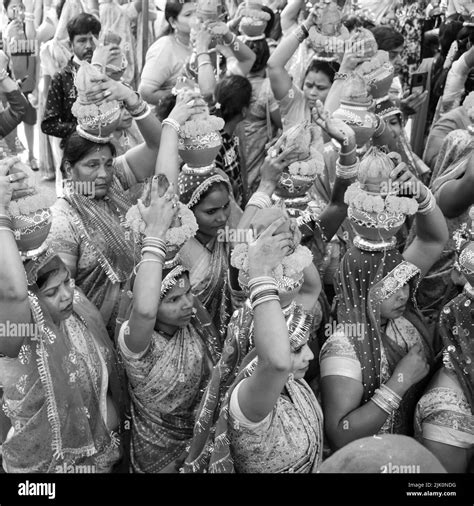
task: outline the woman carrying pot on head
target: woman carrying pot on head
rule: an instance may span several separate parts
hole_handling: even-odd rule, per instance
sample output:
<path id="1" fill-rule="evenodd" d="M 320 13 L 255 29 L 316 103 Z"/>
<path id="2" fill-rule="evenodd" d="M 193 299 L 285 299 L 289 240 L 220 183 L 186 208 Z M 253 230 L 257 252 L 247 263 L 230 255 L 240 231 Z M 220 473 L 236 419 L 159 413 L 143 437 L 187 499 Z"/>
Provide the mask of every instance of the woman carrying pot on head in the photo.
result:
<path id="1" fill-rule="evenodd" d="M 132 431 L 131 458 L 133 471 L 141 473 L 160 472 L 177 472 L 184 450 L 192 435 L 195 413 L 216 357 L 215 343 L 217 339 L 208 314 L 199 302 L 192 294 L 188 271 L 182 266 L 170 240 L 170 227 L 180 210 L 177 196 L 173 194 L 173 185 L 169 186 L 165 194 L 159 183 L 159 175 L 152 179 L 150 204 L 147 208 L 141 200 L 138 205 L 145 225 L 141 261 L 135 269 L 136 276 L 133 282 L 133 299 L 131 311 L 121 327 L 118 343 L 129 379 L 132 402 Z M 172 252 L 172 259 L 166 254 Z"/>
<path id="2" fill-rule="evenodd" d="M 322 459 L 323 437 L 322 413 L 315 396 L 303 378 L 314 356 L 308 346 L 308 316 L 304 311 L 294 315 L 292 327 L 290 331 L 282 307 L 287 301 L 280 300 L 278 283 L 275 277 L 275 270 L 280 268 L 293 243 L 291 236 L 284 228 L 285 218 L 282 217 L 260 232 L 256 239 L 251 238 L 248 245 L 248 265 L 247 278 L 254 317 L 254 333 L 255 347 L 243 360 L 239 374 L 226 393 L 215 428 L 213 449 L 210 455 L 205 454 L 200 457 L 208 459 L 205 470 L 218 473 L 287 472 L 310 472 L 317 468 Z M 196 461 L 198 468 L 203 463 Z"/>
<path id="3" fill-rule="evenodd" d="M 90 134 L 80 126 L 65 142 L 62 168 L 65 174 L 64 193 L 52 207 L 53 220 L 49 240 L 68 267 L 77 284 L 101 312 L 110 334 L 114 335 L 115 319 L 121 291 L 138 260 L 138 251 L 128 232 L 122 226 L 127 212 L 133 203 L 127 192 L 132 186 L 152 175 L 154 171 L 161 132 L 161 127 L 157 119 L 149 113 L 149 107 L 135 92 L 121 83 L 104 77 L 97 83 L 90 83 L 89 97 L 98 97 L 102 100 L 120 100 L 135 119 L 145 139 L 145 143 L 135 147 L 119 157 L 115 157 L 115 149 L 109 138 Z M 180 101 L 170 115 L 178 122 L 184 122 L 192 110 L 192 106 Z M 163 151 L 169 148 L 163 143 Z"/>
<path id="4" fill-rule="evenodd" d="M 119 432 L 124 407 L 122 383 L 119 377 L 116 356 L 100 314 L 94 306 L 74 284 L 71 274 L 59 256 L 45 246 L 51 215 L 48 208 L 42 208 L 31 215 L 20 215 L 13 213 L 10 203 L 12 192 L 19 190 L 22 184 L 22 175 L 18 173 L 7 175 L 3 167 L 0 173 L 0 236 L 2 244 L 0 303 L 0 318 L 3 326 L 13 330 L 0 340 L 0 381 L 4 390 L 4 409 L 12 425 L 2 446 L 2 458 L 4 470 L 10 473 L 49 473 L 78 471 L 94 473 L 111 472 L 123 454 Z"/>
<path id="5" fill-rule="evenodd" d="M 359 183 L 349 188 L 346 193 L 350 217 L 359 234 L 354 241 L 354 246 L 343 256 L 337 277 L 337 326 L 334 333 L 323 346 L 320 356 L 322 397 L 326 432 L 332 448 L 337 449 L 358 438 L 385 432 L 404 434 L 411 434 L 413 411 L 423 385 L 419 383 L 428 374 L 434 352 L 432 338 L 421 316 L 411 302 L 415 289 L 412 279 L 425 274 L 440 254 L 448 237 L 445 221 L 431 193 L 400 164 L 396 168 L 386 155 L 372 151 L 368 153 L 359 166 Z M 397 183 L 397 188 L 420 188 L 415 199 L 404 199 L 391 195 L 384 200 L 380 195 L 375 197 L 363 191 L 362 182 L 369 189 L 380 188 L 380 174 L 390 177 L 386 182 Z M 402 255 L 398 252 L 393 234 L 402 224 L 406 215 L 416 211 L 417 237 Z M 382 210 L 367 212 L 369 202 L 372 207 L 382 203 Z M 366 171 L 371 166 L 372 172 L 361 171 L 364 163 Z M 381 215 L 391 223 L 380 222 Z"/>

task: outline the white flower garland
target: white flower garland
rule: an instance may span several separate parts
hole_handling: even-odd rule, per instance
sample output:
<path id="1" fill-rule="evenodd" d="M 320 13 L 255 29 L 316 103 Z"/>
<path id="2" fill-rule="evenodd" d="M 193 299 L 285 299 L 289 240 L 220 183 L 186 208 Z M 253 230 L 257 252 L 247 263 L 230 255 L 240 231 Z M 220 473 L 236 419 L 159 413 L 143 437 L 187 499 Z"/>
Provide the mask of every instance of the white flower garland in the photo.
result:
<path id="1" fill-rule="evenodd" d="M 401 197 L 394 195 L 389 195 L 384 198 L 379 195 L 372 195 L 368 193 L 360 187 L 360 183 L 356 182 L 351 185 L 346 191 L 344 197 L 344 202 L 354 208 L 366 212 L 372 212 L 379 213 L 385 211 L 392 213 L 402 213 L 406 215 L 412 215 L 416 213 L 418 209 L 418 202 L 413 198 Z"/>
<path id="2" fill-rule="evenodd" d="M 276 279 L 280 279 L 284 276 L 294 278 L 300 277 L 303 270 L 311 264 L 313 260 L 313 256 L 311 252 L 306 246 L 298 245 L 293 253 L 285 257 L 280 265 L 273 270 L 273 273 Z M 249 269 L 248 252 L 248 244 L 244 243 L 236 245 L 231 254 L 231 265 L 234 267 L 247 273 Z"/>
<path id="3" fill-rule="evenodd" d="M 314 176 L 318 173 L 321 173 L 324 168 L 324 160 L 322 156 L 318 153 L 319 157 L 314 157 L 307 160 L 302 161 L 298 161 L 291 163 L 288 167 L 288 171 L 290 175 L 297 176 L 305 176 L 309 177 Z"/>
<path id="4" fill-rule="evenodd" d="M 244 18 L 242 19 L 249 18 L 253 18 L 254 20 L 269 21 L 271 17 L 270 14 L 262 10 L 259 10 L 250 8 L 246 8 L 243 10 L 243 14 Z"/>
<path id="5" fill-rule="evenodd" d="M 188 207 L 181 203 L 178 203 L 178 216 L 181 222 L 181 226 L 177 227 L 173 227 L 168 230 L 165 237 L 166 244 L 169 246 L 182 246 L 187 240 L 195 235 L 198 229 L 198 225 L 193 213 Z M 130 228 L 136 235 L 145 234 L 145 224 L 139 210 L 138 205 L 133 205 L 126 214 L 126 226 Z"/>
<path id="6" fill-rule="evenodd" d="M 225 123 L 223 119 L 212 115 L 210 115 L 205 118 L 192 119 L 185 122 L 185 124 L 181 127 L 180 132 L 180 136 L 186 138 L 193 138 L 205 135 L 215 131 L 219 131 L 223 129 Z"/>

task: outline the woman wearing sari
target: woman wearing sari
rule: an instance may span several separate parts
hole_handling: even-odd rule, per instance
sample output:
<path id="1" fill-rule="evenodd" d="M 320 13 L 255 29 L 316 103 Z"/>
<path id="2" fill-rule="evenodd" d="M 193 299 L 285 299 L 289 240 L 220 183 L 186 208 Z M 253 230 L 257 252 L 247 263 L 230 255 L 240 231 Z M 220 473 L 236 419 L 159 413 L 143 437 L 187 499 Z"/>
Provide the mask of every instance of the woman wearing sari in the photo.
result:
<path id="1" fill-rule="evenodd" d="M 415 434 L 418 440 L 437 457 L 449 473 L 457 473 L 473 472 L 474 428 L 474 400 L 473 396 L 474 380 L 474 351 L 472 305 L 474 298 L 474 290 L 471 284 L 474 280 L 474 264 L 472 260 L 473 243 L 469 242 L 463 246 L 459 256 L 458 267 L 468 281 L 465 286 L 463 292 L 444 307 L 439 320 L 439 329 L 444 345 L 443 360 L 444 364 L 434 377 L 417 406 L 415 420 Z"/>
<path id="2" fill-rule="evenodd" d="M 127 191 L 134 185 L 152 175 L 155 167 L 161 132 L 161 126 L 156 118 L 149 114 L 149 108 L 135 92 L 121 83 L 105 77 L 98 83 L 91 83 L 87 96 L 93 98 L 122 100 L 136 122 L 146 142 L 116 158 L 113 144 L 106 138 L 96 137 L 84 132 L 75 132 L 66 140 L 62 167 L 67 177 L 64 187 L 64 194 L 52 207 L 53 220 L 49 240 L 70 270 L 78 285 L 101 312 L 110 334 L 114 333 L 115 319 L 121 291 L 139 257 L 134 242 L 122 225 L 124 218 L 132 203 Z M 192 108 L 184 102 L 179 102 L 170 116 L 179 123 L 186 120 Z"/>
<path id="3" fill-rule="evenodd" d="M 26 472 L 30 473 L 79 472 L 101 473 L 110 472 L 120 459 L 122 452 L 118 432 L 121 421 L 122 390 L 115 355 L 99 312 L 74 285 L 69 271 L 58 255 L 36 241 L 32 251 L 34 235 L 45 239 L 51 218 L 49 209 L 41 209 L 35 213 L 37 222 L 33 236 L 28 228 L 17 228 L 21 222 L 16 215 L 13 221 L 9 215 L 9 202 L 13 191 L 18 190 L 20 185 L 19 174 L 6 175 L 3 168 L 0 175 L 0 236 L 2 244 L 0 311 L 1 326 L 13 330 L 0 341 L 0 382 L 4 390 L 4 409 L 12 425 L 2 446 L 3 468 L 8 473 Z"/>
<path id="4" fill-rule="evenodd" d="M 123 324 L 119 335 L 118 342 L 130 383 L 130 390 L 132 398 L 132 434 L 131 459 L 133 471 L 140 473 L 163 472 L 176 472 L 183 453 L 192 435 L 195 412 L 200 400 L 216 356 L 214 331 L 208 315 L 192 294 L 188 273 L 176 256 L 165 262 L 168 244 L 167 232 L 176 214 L 178 197 L 173 195 L 172 184 L 163 196 L 156 175 L 152 181 L 150 206 L 146 208 L 140 200 L 138 205 L 146 226 L 141 260 L 136 269 L 136 277 L 133 284 L 133 305 L 129 318 Z"/>
<path id="5" fill-rule="evenodd" d="M 291 278 L 274 276 L 277 270 L 282 268 L 284 260 L 294 246 L 294 240 L 284 217 L 280 217 L 263 230 L 255 231 L 259 238 L 250 241 L 247 247 L 247 269 L 241 271 L 241 280 L 245 278 L 250 289 L 250 300 L 252 305 L 255 346 L 242 362 L 241 371 L 226 393 L 215 428 L 214 443 L 201 454 L 193 454 L 192 447 L 185 470 L 229 473 L 276 472 L 311 472 L 321 463 L 323 440 L 322 413 L 315 396 L 303 378 L 314 355 L 308 347 L 308 338 L 313 315 L 301 308 L 294 310 L 288 321 L 288 312 L 284 308 L 302 285 L 303 273 L 295 271 Z M 228 347 L 223 353 L 233 353 Z"/>
<path id="6" fill-rule="evenodd" d="M 428 374 L 433 355 L 431 339 L 425 324 L 409 299 L 414 290 L 409 281 L 427 272 L 441 252 L 448 236 L 444 219 L 433 197 L 425 187 L 411 175 L 404 164 L 400 164 L 390 172 L 390 182 L 403 186 L 408 181 L 408 188 L 417 188 L 418 212 L 416 216 L 417 237 L 401 256 L 394 240 L 369 241 L 357 236 L 353 247 L 347 251 L 342 260 L 337 277 L 337 329 L 322 348 L 320 356 L 322 394 L 326 433 L 332 448 L 337 449 L 358 438 L 383 433 L 411 434 L 414 408 L 421 393 L 419 382 Z M 379 163 L 385 163 L 381 157 Z"/>
<path id="7" fill-rule="evenodd" d="M 315 334 L 322 320 L 322 304 L 318 300 L 321 290 L 321 282 L 313 261 L 317 263 L 308 249 L 300 245 L 301 233 L 281 208 L 270 208 L 272 195 L 280 178 L 283 168 L 288 165 L 293 147 L 287 149 L 278 154 L 278 142 L 271 150 L 262 168 L 262 179 L 258 191 L 251 198 L 239 224 L 239 231 L 247 233 L 249 228 L 259 231 L 283 216 L 285 228 L 292 238 L 293 246 L 284 261 L 287 271 L 279 281 L 279 293 L 282 310 L 290 335 L 304 327 L 310 339 L 309 347 L 317 353 L 320 346 Z M 229 324 L 222 355 L 212 373 L 211 379 L 200 406 L 191 446 L 184 468 L 186 472 L 202 472 L 208 468 L 210 459 L 209 449 L 217 438 L 216 425 L 223 401 L 229 389 L 254 347 L 255 324 L 252 306 L 247 298 L 244 305 L 234 313 Z M 296 222 L 309 240 L 312 252 L 322 258 L 327 243 L 336 232 L 347 213 L 347 208 L 343 201 L 344 192 L 354 176 L 355 157 L 352 149 L 353 133 L 348 126 L 324 115 L 317 122 L 331 135 L 342 135 L 339 126 L 348 137 L 348 156 L 341 152 L 341 164 L 338 171 L 331 201 L 318 219 L 308 215 L 300 222 Z M 238 283 L 248 295 L 248 284 L 246 277 L 245 245 L 237 245 L 232 255 L 232 265 L 239 269 Z M 307 378 L 317 395 L 319 391 L 318 366 L 307 371 Z M 295 284 L 293 277 L 299 279 Z"/>
<path id="8" fill-rule="evenodd" d="M 453 233 L 468 219 L 469 208 L 474 202 L 471 190 L 473 182 L 472 157 L 473 138 L 471 132 L 464 130 L 455 130 L 447 135 L 442 145 L 434 168 L 430 186 L 445 217 L 449 233 L 449 239 L 440 257 L 435 263 L 420 284 L 417 296 L 417 300 L 424 315 L 432 321 L 437 321 L 442 307 L 460 293 L 451 278 L 451 274 L 456 255 Z"/>

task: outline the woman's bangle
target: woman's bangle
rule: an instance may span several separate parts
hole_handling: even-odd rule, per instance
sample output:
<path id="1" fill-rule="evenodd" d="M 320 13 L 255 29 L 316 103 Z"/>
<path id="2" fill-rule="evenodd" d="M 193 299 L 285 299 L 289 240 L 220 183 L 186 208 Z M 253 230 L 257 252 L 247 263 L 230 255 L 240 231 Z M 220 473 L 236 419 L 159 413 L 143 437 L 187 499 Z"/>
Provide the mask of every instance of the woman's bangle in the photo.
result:
<path id="1" fill-rule="evenodd" d="M 167 125 L 174 129 L 178 135 L 180 132 L 180 125 L 175 119 L 171 118 L 167 118 L 162 121 L 162 125 Z"/>
<path id="2" fill-rule="evenodd" d="M 35 18 L 34 13 L 30 12 L 25 12 L 24 16 L 25 22 L 34 22 Z"/>
<path id="3" fill-rule="evenodd" d="M 165 241 L 158 237 L 148 236 L 143 239 L 143 241 L 142 246 L 145 247 L 149 246 L 153 246 L 161 248 L 166 252 L 167 247 Z"/>
<path id="4" fill-rule="evenodd" d="M 145 109 L 145 110 L 142 114 L 136 115 L 132 115 L 132 117 L 135 121 L 139 121 L 144 119 L 148 117 L 151 113 L 151 109 L 147 103 Z"/>
<path id="5" fill-rule="evenodd" d="M 357 161 L 354 165 L 346 166 L 342 165 L 339 161 L 337 162 L 336 163 L 336 177 L 340 178 L 341 179 L 350 179 L 356 177 L 358 174 L 359 164 Z"/>
<path id="6" fill-rule="evenodd" d="M 270 276 L 259 276 L 257 277 L 251 278 L 248 283 L 249 289 L 260 284 L 274 284 L 276 288 L 277 284 L 274 278 Z"/>
<path id="7" fill-rule="evenodd" d="M 272 202 L 269 196 L 263 192 L 255 192 L 251 197 L 248 202 L 246 206 L 246 207 L 250 206 L 254 206 L 260 209 L 268 208 L 272 206 Z"/>
<path id="8" fill-rule="evenodd" d="M 210 56 L 209 51 L 205 51 L 197 53 L 196 58 L 198 59 L 200 56 L 205 55 L 209 56 L 210 59 Z"/>
<path id="9" fill-rule="evenodd" d="M 297 29 L 293 31 L 293 34 L 299 43 L 301 43 L 308 37 L 309 33 L 305 26 L 303 29 L 303 26 L 305 25 L 300 25 Z"/>
<path id="10" fill-rule="evenodd" d="M 350 151 L 346 152 L 343 152 L 341 149 L 340 154 L 342 156 L 348 156 L 356 152 L 357 148 L 357 145 L 355 145 Z"/>
<path id="11" fill-rule="evenodd" d="M 209 60 L 205 60 L 205 61 L 198 63 L 198 69 L 205 65 L 211 65 L 212 67 L 212 62 Z"/>
<path id="12" fill-rule="evenodd" d="M 349 74 L 340 72 L 335 72 L 333 80 L 348 80 L 349 78 Z"/>
<path id="13" fill-rule="evenodd" d="M 227 44 L 224 40 L 223 42 L 224 46 L 230 47 L 235 41 L 236 41 L 237 37 L 235 33 L 232 33 L 232 37 L 230 42 L 228 43 Z"/>
<path id="14" fill-rule="evenodd" d="M 3 227 L 9 228 L 11 231 L 13 228 L 13 226 L 12 221 L 10 217 L 5 215 L 0 215 L 0 226 Z"/>
<path id="15" fill-rule="evenodd" d="M 427 187 L 427 195 L 419 205 L 418 209 L 418 213 L 424 215 L 426 215 L 430 213 L 435 209 L 436 205 L 436 200 L 432 192 Z"/>
<path id="16" fill-rule="evenodd" d="M 142 115 L 146 110 L 148 106 L 148 104 L 142 99 L 141 95 L 137 92 L 135 92 L 135 93 L 138 98 L 138 102 L 133 106 L 128 105 L 127 102 L 124 102 L 125 107 L 132 117 L 134 117 Z"/>
<path id="17" fill-rule="evenodd" d="M 6 227 L 0 226 L 0 231 L 7 231 L 12 233 L 12 234 L 14 233 L 12 229 L 8 227 Z"/>
<path id="18" fill-rule="evenodd" d="M 161 265 L 162 268 L 163 266 L 163 261 L 159 260 L 161 259 L 153 258 L 148 258 L 140 261 L 134 269 L 133 271 L 134 275 L 136 275 L 140 266 L 144 263 L 147 262 L 152 262 L 157 263 Z"/>

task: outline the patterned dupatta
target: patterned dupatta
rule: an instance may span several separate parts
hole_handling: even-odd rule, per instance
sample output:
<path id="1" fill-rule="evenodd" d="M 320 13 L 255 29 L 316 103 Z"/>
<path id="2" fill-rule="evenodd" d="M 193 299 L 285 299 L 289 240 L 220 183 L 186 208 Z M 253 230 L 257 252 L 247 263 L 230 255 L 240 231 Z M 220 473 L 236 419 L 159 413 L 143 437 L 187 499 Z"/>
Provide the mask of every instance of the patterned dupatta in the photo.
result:
<path id="1" fill-rule="evenodd" d="M 180 252 L 182 263 L 190 270 L 190 280 L 194 293 L 206 308 L 218 333 L 220 344 L 219 351 L 221 351 L 227 332 L 227 327 L 234 309 L 233 298 L 233 292 L 230 286 L 228 274 L 229 270 L 229 246 L 228 242 L 215 241 L 211 252 L 195 238 L 191 238 L 183 247 Z"/>
<path id="2" fill-rule="evenodd" d="M 471 413 L 474 414 L 474 309 L 474 291 L 470 284 L 467 284 L 463 293 L 459 295 L 444 307 L 440 316 L 439 327 L 440 333 L 443 341 L 444 349 L 443 357 L 444 367 L 455 375 L 471 408 Z"/>
<path id="3" fill-rule="evenodd" d="M 159 472 L 181 456 L 192 435 L 196 410 L 209 377 L 215 355 L 211 337 L 210 328 L 198 313 L 189 326 L 181 328 L 164 344 L 165 338 L 154 331 L 150 352 L 153 363 L 148 375 L 130 389 L 132 400 L 132 417 L 134 425 L 131 445 L 138 450 L 132 453 L 132 461 L 137 472 Z"/>
<path id="4" fill-rule="evenodd" d="M 221 422 L 221 430 L 217 426 L 227 393 L 232 386 L 237 384 L 236 379 L 240 371 L 256 356 L 253 341 L 253 313 L 248 299 L 243 307 L 236 311 L 229 322 L 227 335 L 222 352 L 222 355 L 214 368 L 197 413 L 193 436 L 183 468 L 183 472 L 196 473 L 207 472 L 210 465 L 211 454 L 216 445 L 220 433 L 224 430 Z M 291 328 L 291 317 L 297 310 L 297 304 L 293 303 L 283 310 L 289 328 Z"/>
<path id="5" fill-rule="evenodd" d="M 107 278 L 113 283 L 120 283 L 126 281 L 130 275 L 138 259 L 138 254 L 135 250 L 133 240 L 121 225 L 127 212 L 131 206 L 131 202 L 126 196 L 117 178 L 115 176 L 104 200 L 107 202 L 110 213 L 104 212 L 104 208 L 93 199 L 80 194 L 71 192 L 63 197 L 73 208 L 77 216 L 74 221 L 80 231 L 81 238 L 86 241 L 96 254 L 99 263 Z M 99 234 L 103 239 L 99 242 L 93 239 L 92 233 Z"/>
<path id="6" fill-rule="evenodd" d="M 240 372 L 224 397 L 218 420 L 215 426 L 214 444 L 207 446 L 204 451 L 195 461 L 190 461 L 191 453 L 186 462 L 183 472 L 235 473 L 234 463 L 231 451 L 231 442 L 229 436 L 229 425 L 230 421 L 229 406 L 231 396 L 234 389 L 242 380 L 250 377 L 256 367 L 258 358 L 255 349 L 252 349 L 242 362 Z M 303 427 L 307 431 L 309 446 L 305 454 L 305 458 L 299 462 L 292 461 L 290 456 L 285 469 L 288 472 L 305 473 L 314 472 L 322 462 L 323 420 L 322 412 L 314 395 L 304 380 L 293 380 L 289 379 L 285 386 L 287 395 L 304 420 Z"/>
<path id="7" fill-rule="evenodd" d="M 341 261 L 336 284 L 337 310 L 337 318 L 338 324 L 347 324 L 349 329 L 356 322 L 361 324 L 364 334 L 356 338 L 350 338 L 362 368 L 362 382 L 364 387 L 363 402 L 367 402 L 380 385 L 381 365 L 381 343 L 383 343 L 390 370 L 393 371 L 396 365 L 407 352 L 402 349 L 382 331 L 380 309 L 382 301 L 379 288 L 381 283 L 393 270 L 403 262 L 403 256 L 396 250 L 370 252 L 363 251 L 353 246 L 346 253 Z M 409 300 L 404 316 L 416 327 L 422 338 L 429 363 L 433 361 L 432 339 L 420 315 Z"/>
<path id="8" fill-rule="evenodd" d="M 1 372 L 7 414 L 12 421 L 15 432 L 11 438 L 3 444 L 3 456 L 10 472 L 56 472 L 58 464 L 82 462 L 84 458 L 92 458 L 111 452 L 119 443 L 106 425 L 106 391 L 110 391 L 121 418 L 124 394 L 118 371 L 115 354 L 98 311 L 77 289 L 74 295 L 74 312 L 71 316 L 84 324 L 76 327 L 81 331 L 85 328 L 83 335 L 75 336 L 75 343 L 79 339 L 88 356 L 87 360 L 81 357 L 67 332 L 67 326 L 63 323 L 60 328 L 56 327 L 34 292 L 28 292 L 32 316 L 32 331 L 21 347 L 18 359 L 2 359 Z"/>

